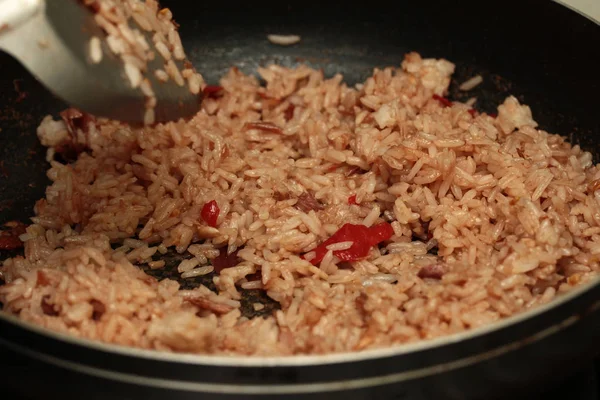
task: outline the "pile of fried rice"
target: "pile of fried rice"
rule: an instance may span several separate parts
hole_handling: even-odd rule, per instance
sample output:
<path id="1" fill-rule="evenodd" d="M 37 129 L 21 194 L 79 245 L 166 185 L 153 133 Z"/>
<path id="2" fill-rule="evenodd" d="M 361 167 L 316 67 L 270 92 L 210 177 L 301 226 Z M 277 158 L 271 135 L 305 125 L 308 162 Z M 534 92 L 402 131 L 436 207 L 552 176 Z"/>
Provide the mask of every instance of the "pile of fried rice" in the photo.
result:
<path id="1" fill-rule="evenodd" d="M 48 147 L 50 187 L 35 207 L 35 217 L 20 238 L 24 243 L 24 256 L 6 260 L 1 270 L 0 300 L 5 312 L 55 331 L 114 344 L 167 351 L 212 354 L 275 355 L 314 354 L 353 351 L 404 344 L 481 327 L 548 302 L 579 285 L 597 278 L 600 247 L 600 173 L 590 154 L 566 142 L 564 138 L 538 129 L 529 108 L 511 96 L 498 106 L 497 115 L 474 112 L 468 105 L 444 99 L 455 66 L 447 60 L 426 59 L 410 52 L 399 68 L 377 69 L 364 83 L 349 88 L 341 75 L 326 79 L 321 72 L 302 65 L 292 70 L 275 64 L 258 70 L 266 85 L 233 67 L 217 86 L 204 87 L 205 99 L 200 112 L 192 120 L 135 128 L 70 110 L 60 118 L 45 117 L 37 132 L 42 143 Z M 246 290 L 261 291 L 278 306 L 270 313 L 252 318 L 242 314 L 241 305 Z M 157 280 L 139 266 L 155 271 L 167 268 L 161 256 L 170 252 L 186 255 L 176 267 L 180 279 Z M 182 288 L 181 282 L 208 275 L 212 284 Z M 66 147 L 80 149 L 76 161 L 69 162 L 60 157 Z"/>

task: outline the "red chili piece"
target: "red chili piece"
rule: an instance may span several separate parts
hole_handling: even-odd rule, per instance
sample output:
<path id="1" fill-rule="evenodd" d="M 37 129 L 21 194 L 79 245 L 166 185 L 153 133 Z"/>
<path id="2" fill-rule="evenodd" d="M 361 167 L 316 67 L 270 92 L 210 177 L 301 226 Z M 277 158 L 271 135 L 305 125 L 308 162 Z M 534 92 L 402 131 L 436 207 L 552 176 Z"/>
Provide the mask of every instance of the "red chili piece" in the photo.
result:
<path id="1" fill-rule="evenodd" d="M 68 132 L 72 135 L 73 139 L 77 137 L 77 130 L 79 129 L 86 133 L 89 131 L 89 125 L 95 122 L 95 117 L 76 108 L 72 107 L 59 113 L 67 127 Z"/>
<path id="2" fill-rule="evenodd" d="M 23 246 L 23 244 L 19 238 L 18 236 L 0 236 L 0 249 L 3 250 L 13 250 L 19 248 Z"/>
<path id="3" fill-rule="evenodd" d="M 268 93 L 262 92 L 257 92 L 258 96 L 262 98 L 262 99 L 269 100 L 274 100 L 276 99 L 272 97 L 267 94 Z"/>
<path id="4" fill-rule="evenodd" d="M 223 87 L 216 85 L 208 85 L 203 89 L 203 94 L 207 97 L 213 97 L 211 98 L 219 97 L 218 95 L 224 90 Z"/>
<path id="5" fill-rule="evenodd" d="M 365 225 L 345 224 L 333 235 L 315 249 L 316 256 L 310 261 L 314 265 L 318 265 L 326 255 L 328 246 L 337 243 L 352 241 L 353 245 L 348 249 L 335 251 L 332 253 L 342 261 L 356 261 L 367 256 L 370 248 L 390 238 L 394 233 L 390 224 L 384 222 L 371 227 L 366 227 Z"/>
<path id="6" fill-rule="evenodd" d="M 238 256 L 238 250 L 230 254 L 227 254 L 227 248 L 225 248 L 220 250 L 219 256 L 218 256 L 210 261 L 214 268 L 214 271 L 218 274 L 224 269 L 233 267 L 239 264 L 242 260 Z"/>
<path id="7" fill-rule="evenodd" d="M 316 199 L 315 199 L 313 195 L 307 192 L 303 192 L 298 198 L 295 208 L 307 213 L 312 210 L 316 211 L 324 209 L 323 205 Z"/>
<path id="8" fill-rule="evenodd" d="M 478 112 L 474 109 L 469 109 L 468 111 L 471 116 L 475 117 L 477 113 Z"/>
<path id="9" fill-rule="evenodd" d="M 217 220 L 219 216 L 220 210 L 216 201 L 212 200 L 205 204 L 202 209 L 201 214 L 202 219 L 211 227 L 217 227 Z"/>
<path id="10" fill-rule="evenodd" d="M 431 279 L 440 280 L 445 273 L 446 269 L 444 265 L 440 264 L 433 264 L 431 265 L 425 266 L 420 269 L 417 276 L 422 279 Z"/>
<path id="11" fill-rule="evenodd" d="M 357 205 L 357 198 L 356 193 L 348 198 L 348 204 L 351 205 Z"/>
<path id="12" fill-rule="evenodd" d="M 435 94 L 431 97 L 436 100 L 440 102 L 444 107 L 451 107 L 453 103 L 449 100 L 444 97 Z"/>
<path id="13" fill-rule="evenodd" d="M 497 118 L 497 114 L 495 113 L 490 113 L 489 116 L 493 118 Z"/>
<path id="14" fill-rule="evenodd" d="M 289 104 L 289 105 L 284 112 L 284 117 L 286 121 L 288 121 L 292 119 L 294 115 L 294 112 L 295 108 L 294 104 Z"/>

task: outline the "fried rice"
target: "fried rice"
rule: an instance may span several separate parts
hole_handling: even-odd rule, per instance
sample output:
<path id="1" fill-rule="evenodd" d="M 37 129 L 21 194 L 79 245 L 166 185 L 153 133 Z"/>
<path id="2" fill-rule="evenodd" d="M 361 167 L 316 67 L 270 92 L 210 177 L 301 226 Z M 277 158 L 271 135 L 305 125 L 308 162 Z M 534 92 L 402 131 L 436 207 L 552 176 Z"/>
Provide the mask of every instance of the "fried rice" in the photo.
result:
<path id="1" fill-rule="evenodd" d="M 1 269 L 0 299 L 5 312 L 55 331 L 114 344 L 166 351 L 212 354 L 274 355 L 319 354 L 401 345 L 481 327 L 548 302 L 599 275 L 600 240 L 600 172 L 589 153 L 538 127 L 529 108 L 510 96 L 498 108 L 497 116 L 473 111 L 468 105 L 444 99 L 454 70 L 453 63 L 409 53 L 399 68 L 376 69 L 365 82 L 350 88 L 339 74 L 329 78 L 303 64 L 293 69 L 273 65 L 257 70 L 265 84 L 233 67 L 216 87 L 204 87 L 205 99 L 200 112 L 193 119 L 138 129 L 79 113 L 77 117 L 44 118 L 37 134 L 48 150 L 50 187 L 35 207 L 35 217 L 20 238 L 24 243 L 24 256 L 7 259 Z M 391 227 L 389 238 L 368 242 L 366 254 L 348 258 L 348 252 L 368 238 L 358 236 L 330 242 L 344 226 Z M 245 290 L 259 291 L 278 306 L 262 316 L 250 317 L 242 312 Z M 185 254 L 174 268 L 179 278 L 157 280 L 147 272 L 167 269 L 163 254 Z M 60 159 L 65 145 L 81 149 L 74 162 Z M 211 277 L 205 285 L 182 284 L 202 276 Z M 255 301 L 254 311 L 265 307 Z"/>

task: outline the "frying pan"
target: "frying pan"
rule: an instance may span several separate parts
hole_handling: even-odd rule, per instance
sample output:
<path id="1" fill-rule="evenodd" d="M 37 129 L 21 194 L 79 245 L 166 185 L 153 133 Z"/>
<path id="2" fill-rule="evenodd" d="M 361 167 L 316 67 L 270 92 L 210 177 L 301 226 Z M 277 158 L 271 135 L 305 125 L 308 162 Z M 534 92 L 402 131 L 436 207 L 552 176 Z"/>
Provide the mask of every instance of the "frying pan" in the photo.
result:
<path id="1" fill-rule="evenodd" d="M 0 315 L 0 362 L 4 366 L 2 385 L 28 397 L 59 397 L 63 399 L 157 399 L 240 398 L 284 396 L 299 398 L 490 399 L 534 389 L 557 381 L 575 371 L 578 364 L 596 355 L 600 349 L 600 283 L 591 283 L 534 310 L 470 332 L 406 346 L 347 354 L 268 358 L 181 355 L 138 350 L 87 341 L 52 333 L 23 323 L 10 316 Z M 399 64 L 406 52 L 414 50 L 428 57 L 443 57 L 457 63 L 456 83 L 478 73 L 484 77 L 484 83 L 468 96 L 477 95 L 479 109 L 490 112 L 510 93 L 529 105 L 542 128 L 568 137 L 573 142 L 592 152 L 597 163 L 600 152 L 600 79 L 595 58 L 600 50 L 600 25 L 556 3 L 543 0 L 538 1 L 506 0 L 489 4 L 478 1 L 386 1 L 337 4 L 311 0 L 250 3 L 164 0 L 181 26 L 181 37 L 192 61 L 212 84 L 233 64 L 250 74 L 259 66 L 274 62 L 292 66 L 302 62 L 323 70 L 329 76 L 340 71 L 350 83 L 359 82 L 372 73 L 372 68 Z M 0 222 L 28 219 L 35 201 L 43 196 L 46 183 L 44 153 L 36 138 L 34 130 L 44 115 L 58 112 L 66 107 L 45 91 L 21 66 L 7 56 L 0 56 Z M 269 33 L 299 34 L 303 41 L 291 47 L 274 46 L 265 39 Z M 453 82 L 450 93 L 451 99 L 465 99 Z"/>

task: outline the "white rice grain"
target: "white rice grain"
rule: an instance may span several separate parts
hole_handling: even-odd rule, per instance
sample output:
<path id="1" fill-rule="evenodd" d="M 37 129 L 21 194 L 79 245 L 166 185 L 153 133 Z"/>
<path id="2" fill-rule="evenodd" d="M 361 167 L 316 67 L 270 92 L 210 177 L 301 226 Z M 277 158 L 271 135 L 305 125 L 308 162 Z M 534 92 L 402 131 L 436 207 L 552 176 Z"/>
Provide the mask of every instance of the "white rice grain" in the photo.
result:
<path id="1" fill-rule="evenodd" d="M 199 263 L 198 259 L 193 258 L 191 259 L 181 261 L 177 268 L 178 272 L 182 273 L 190 271 L 196 267 Z"/>
<path id="2" fill-rule="evenodd" d="M 128 79 L 130 83 L 132 88 L 136 88 L 139 87 L 142 81 L 142 75 L 140 70 L 132 64 L 130 63 L 126 63 L 125 66 L 125 72 Z"/>
<path id="3" fill-rule="evenodd" d="M 473 107 L 477 101 L 477 97 L 470 97 L 465 103 L 465 105 L 470 106 L 468 107 Z"/>
<path id="4" fill-rule="evenodd" d="M 161 69 L 158 69 L 154 71 L 154 73 L 157 79 L 162 82 L 166 82 L 169 80 L 169 76 L 165 71 Z"/>
<path id="5" fill-rule="evenodd" d="M 147 125 L 152 125 L 155 121 L 155 112 L 153 108 L 149 108 L 145 110 L 144 115 L 144 124 Z"/>
<path id="6" fill-rule="evenodd" d="M 90 39 L 89 49 L 90 53 L 90 58 L 92 62 L 92 63 L 97 64 L 101 62 L 103 57 L 103 56 L 100 39 L 95 36 Z"/>
<path id="7" fill-rule="evenodd" d="M 347 241 L 343 242 L 340 242 L 328 245 L 325 249 L 332 251 L 337 251 L 346 250 L 352 247 L 354 243 L 353 241 Z"/>
<path id="8" fill-rule="evenodd" d="M 267 35 L 268 40 L 272 43 L 284 46 L 287 46 L 299 43 L 301 41 L 301 37 L 297 35 L 284 35 L 274 34 L 271 34 Z"/>
<path id="9" fill-rule="evenodd" d="M 458 88 L 462 91 L 469 91 L 473 89 L 483 82 L 483 78 L 481 75 L 477 75 L 473 77 L 462 83 Z"/>
<path id="10" fill-rule="evenodd" d="M 190 278 L 207 275 L 208 274 L 214 271 L 214 267 L 211 265 L 207 265 L 209 266 L 199 267 L 201 268 L 196 268 L 186 271 L 181 274 L 181 277 L 185 279 Z"/>

